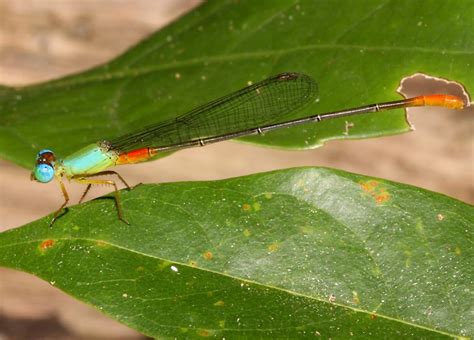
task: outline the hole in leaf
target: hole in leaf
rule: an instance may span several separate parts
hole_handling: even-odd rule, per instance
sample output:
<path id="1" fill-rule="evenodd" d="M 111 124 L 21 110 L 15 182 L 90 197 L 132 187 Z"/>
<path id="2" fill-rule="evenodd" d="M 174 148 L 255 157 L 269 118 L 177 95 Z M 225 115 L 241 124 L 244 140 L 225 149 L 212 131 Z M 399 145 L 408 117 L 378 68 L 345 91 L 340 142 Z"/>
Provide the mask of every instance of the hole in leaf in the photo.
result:
<path id="1" fill-rule="evenodd" d="M 399 86 L 397 92 L 406 98 L 422 95 L 437 94 L 446 94 L 458 96 L 464 100 L 466 106 L 462 111 L 472 111 L 474 110 L 472 105 L 470 96 L 467 90 L 461 83 L 437 77 L 430 76 L 422 73 L 416 73 L 412 75 L 402 78 Z M 413 130 L 413 124 L 410 122 L 407 111 L 407 121 Z"/>
<path id="2" fill-rule="evenodd" d="M 430 76 L 422 73 L 416 73 L 414 75 L 402 78 L 400 85 L 396 91 L 406 98 L 420 95 L 433 94 L 438 94 L 436 93 L 455 95 L 464 99 L 467 104 L 471 102 L 469 94 L 462 84 L 458 82 Z"/>

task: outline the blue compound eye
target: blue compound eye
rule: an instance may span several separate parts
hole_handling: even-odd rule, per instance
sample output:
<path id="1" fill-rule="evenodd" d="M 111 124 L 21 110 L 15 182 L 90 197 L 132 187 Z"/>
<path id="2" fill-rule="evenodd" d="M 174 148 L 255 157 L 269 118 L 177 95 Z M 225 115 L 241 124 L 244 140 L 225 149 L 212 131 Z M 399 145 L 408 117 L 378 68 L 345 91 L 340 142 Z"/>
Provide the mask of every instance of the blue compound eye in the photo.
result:
<path id="1" fill-rule="evenodd" d="M 51 165 L 43 163 L 41 164 L 37 164 L 34 171 L 34 178 L 39 182 L 43 183 L 47 183 L 51 181 L 54 177 L 54 169 Z"/>

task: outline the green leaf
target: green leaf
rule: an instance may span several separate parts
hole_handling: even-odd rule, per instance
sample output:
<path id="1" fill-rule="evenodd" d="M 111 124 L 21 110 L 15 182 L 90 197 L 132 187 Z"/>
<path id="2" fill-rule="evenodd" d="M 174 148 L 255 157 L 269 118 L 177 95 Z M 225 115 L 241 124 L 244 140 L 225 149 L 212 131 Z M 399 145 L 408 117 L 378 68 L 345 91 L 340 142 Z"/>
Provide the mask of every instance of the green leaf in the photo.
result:
<path id="1" fill-rule="evenodd" d="M 329 169 L 301 168 L 260 174 L 221 181 L 141 185 L 128 192 L 121 191 L 124 211 L 131 224 L 127 225 L 117 220 L 113 199 L 98 199 L 72 208 L 50 228 L 49 217 L 0 234 L 0 265 L 32 273 L 116 319 L 148 335 L 158 337 L 190 337 L 210 335 L 219 337 L 280 338 L 313 337 L 318 334 L 326 338 L 440 338 L 452 336 L 472 336 L 474 332 L 470 311 L 472 307 L 473 248 L 472 244 L 474 208 L 454 199 L 410 186 Z"/>
<path id="2" fill-rule="evenodd" d="M 250 79 L 254 82 L 283 71 L 295 71 L 307 73 L 318 80 L 321 92 L 320 101 L 289 118 L 400 98 L 395 92 L 402 77 L 420 72 L 460 81 L 469 89 L 473 86 L 472 68 L 474 20 L 474 3 L 469 0 L 445 1 L 384 1 L 362 0 L 348 4 L 345 0 L 320 1 L 260 1 L 243 0 L 209 2 L 145 40 L 115 60 L 86 72 L 43 84 L 21 88 L 0 88 L 0 156 L 29 168 L 38 149 L 50 147 L 63 157 L 94 141 L 115 137 L 146 125 L 179 115 L 196 106 L 245 86 Z M 271 133 L 261 138 L 246 138 L 251 142 L 290 148 L 313 148 L 330 139 L 371 137 L 407 131 L 408 127 L 402 110 L 389 113 L 382 113 L 325 122 Z M 353 124 L 347 135 L 346 120 Z"/>

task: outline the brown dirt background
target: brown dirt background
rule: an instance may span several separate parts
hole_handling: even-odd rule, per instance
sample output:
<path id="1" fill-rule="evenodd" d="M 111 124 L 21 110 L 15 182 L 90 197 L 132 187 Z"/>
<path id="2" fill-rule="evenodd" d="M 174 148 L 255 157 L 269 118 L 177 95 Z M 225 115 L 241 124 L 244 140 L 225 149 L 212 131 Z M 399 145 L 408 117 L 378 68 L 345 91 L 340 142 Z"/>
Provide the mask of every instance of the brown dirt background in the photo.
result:
<path id="1" fill-rule="evenodd" d="M 324 147 L 316 150 L 296 152 L 275 150 L 228 142 L 193 150 L 185 150 L 165 159 L 146 164 L 121 167 L 120 172 L 132 185 L 141 182 L 157 182 L 218 179 L 284 168 L 307 165 L 327 166 L 410 184 L 446 194 L 470 203 L 474 203 L 473 169 L 474 151 L 474 122 L 472 109 L 459 112 L 436 110 L 413 109 L 409 118 L 418 130 L 411 133 L 371 140 L 330 142 Z M 198 4 L 198 0 L 104 0 L 100 1 L 58 0 L 0 0 L 0 83 L 4 85 L 23 85 L 44 81 L 83 70 L 106 61 L 121 53 L 129 47 Z M 142 336 L 99 313 L 94 309 L 79 302 L 31 275 L 0 268 L 0 339 L 34 339 L 44 338 L 67 339 L 138 339 Z M 60 205 L 62 198 L 56 186 L 33 183 L 29 181 L 29 170 L 0 160 L 0 231 L 16 227 L 50 213 Z M 432 89 L 444 90 L 445 84 L 419 80 L 408 83 L 411 93 L 428 92 Z M 73 201 L 79 197 L 82 188 L 74 186 L 71 191 Z M 95 196 L 105 193 L 106 189 L 94 190 Z"/>

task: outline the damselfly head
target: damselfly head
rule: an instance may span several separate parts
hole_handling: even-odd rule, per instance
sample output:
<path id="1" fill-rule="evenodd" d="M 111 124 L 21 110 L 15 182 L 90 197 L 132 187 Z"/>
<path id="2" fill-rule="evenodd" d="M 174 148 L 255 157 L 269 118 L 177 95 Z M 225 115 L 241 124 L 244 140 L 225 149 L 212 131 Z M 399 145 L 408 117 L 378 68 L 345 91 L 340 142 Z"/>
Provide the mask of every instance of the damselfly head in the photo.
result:
<path id="1" fill-rule="evenodd" d="M 55 172 L 54 166 L 56 159 L 54 154 L 51 150 L 45 149 L 40 151 L 37 155 L 35 168 L 31 174 L 31 180 L 35 180 L 41 183 L 48 183 L 54 178 Z"/>

